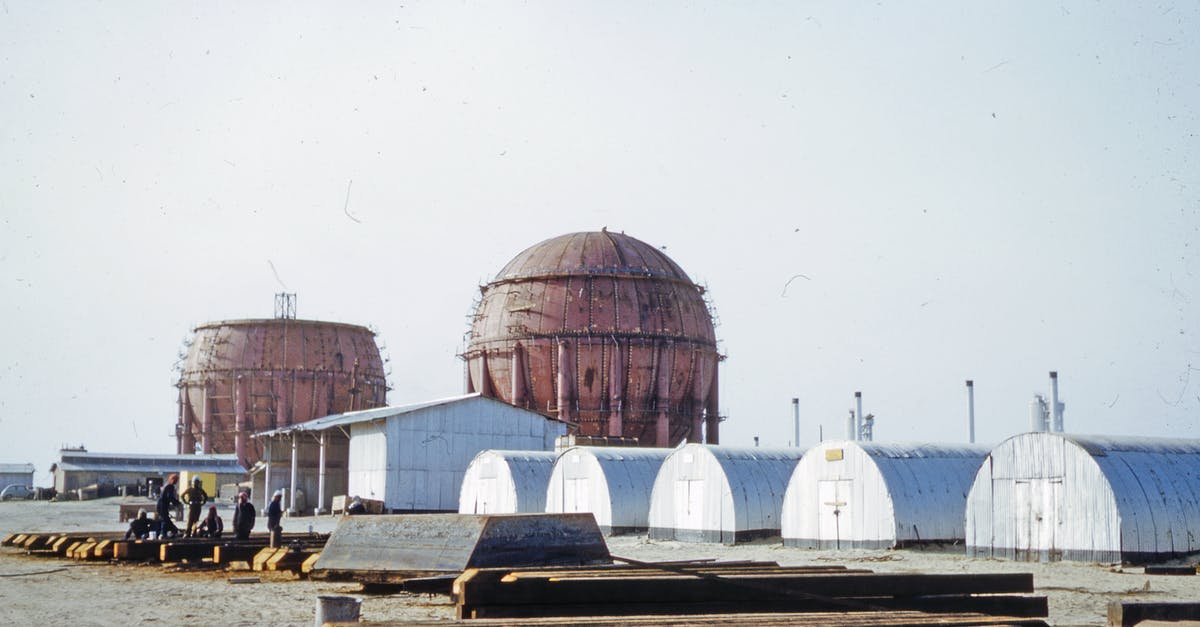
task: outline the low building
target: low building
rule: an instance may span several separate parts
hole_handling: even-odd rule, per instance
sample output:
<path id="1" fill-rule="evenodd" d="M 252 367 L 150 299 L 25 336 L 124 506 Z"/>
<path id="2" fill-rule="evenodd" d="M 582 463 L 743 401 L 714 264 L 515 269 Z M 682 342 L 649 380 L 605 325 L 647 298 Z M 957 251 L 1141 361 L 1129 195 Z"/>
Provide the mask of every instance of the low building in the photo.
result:
<path id="1" fill-rule="evenodd" d="M 1074 435 L 1057 432 L 1032 432 L 1011 437 L 993 448 L 980 468 L 968 496 L 965 525 L 968 555 L 1035 561 L 1066 560 L 1139 563 L 1159 562 L 1200 553 L 1200 440 L 1115 436 Z"/>
<path id="2" fill-rule="evenodd" d="M 546 504 L 547 487 L 557 454 L 551 451 L 520 451 L 486 450 L 479 453 L 467 467 L 460 492 L 458 513 L 474 514 L 544 513 Z"/>
<path id="3" fill-rule="evenodd" d="M 979 468 L 989 449 L 983 446 L 960 444 L 888 443 L 868 441 L 832 441 L 817 445 L 807 451 L 792 475 L 783 501 L 781 534 L 785 545 L 819 549 L 892 548 L 924 543 L 961 543 L 965 536 L 964 519 L 967 496 Z"/>
<path id="4" fill-rule="evenodd" d="M 172 454 L 166 455 L 88 452 L 76 450 L 63 450 L 57 463 L 50 468 L 54 476 L 54 488 L 61 494 L 93 486 L 97 488 L 95 496 L 114 494 L 121 488 L 145 487 L 152 483 L 161 485 L 170 474 L 185 472 L 198 473 L 210 473 L 216 476 L 217 484 L 238 483 L 246 479 L 246 470 L 233 454 Z"/>
<path id="5" fill-rule="evenodd" d="M 473 457 L 487 449 L 551 451 L 556 437 L 565 434 L 566 424 L 476 393 L 433 401 L 333 415 L 255 435 L 264 445 L 264 461 L 255 470 L 256 493 L 265 501 L 276 489 L 285 489 L 290 512 L 328 511 L 335 496 L 354 496 L 382 502 L 386 512 L 457 512 L 464 474 Z M 303 495 L 305 503 L 298 503 L 298 495 Z"/>
<path id="6" fill-rule="evenodd" d="M 803 454 L 797 449 L 733 448 L 692 443 L 674 450 L 665 460 L 654 484 L 648 520 L 650 538 L 698 542 L 717 542 L 729 544 L 755 539 L 779 536 L 782 502 L 791 474 Z"/>
<path id="7" fill-rule="evenodd" d="M 647 531 L 650 503 L 655 481 L 664 462 L 673 449 L 632 447 L 576 446 L 563 452 L 554 464 L 546 496 L 546 511 L 552 513 L 592 512 L 598 525 L 604 534 L 639 533 Z"/>
<path id="8" fill-rule="evenodd" d="M 31 487 L 34 485 L 33 480 L 35 469 L 33 465 L 28 463 L 0 463 L 0 490 L 8 486 L 14 484 L 26 487 Z"/>

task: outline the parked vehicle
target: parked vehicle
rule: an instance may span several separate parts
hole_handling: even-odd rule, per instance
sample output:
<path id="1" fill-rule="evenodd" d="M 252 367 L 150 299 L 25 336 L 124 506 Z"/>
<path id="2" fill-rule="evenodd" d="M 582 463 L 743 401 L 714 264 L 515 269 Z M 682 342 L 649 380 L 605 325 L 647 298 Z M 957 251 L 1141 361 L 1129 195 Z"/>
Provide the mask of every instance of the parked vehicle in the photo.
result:
<path id="1" fill-rule="evenodd" d="M 31 499 L 34 495 L 34 489 L 30 486 L 25 486 L 18 484 L 10 484 L 0 491 L 0 501 L 5 501 L 21 499 Z"/>

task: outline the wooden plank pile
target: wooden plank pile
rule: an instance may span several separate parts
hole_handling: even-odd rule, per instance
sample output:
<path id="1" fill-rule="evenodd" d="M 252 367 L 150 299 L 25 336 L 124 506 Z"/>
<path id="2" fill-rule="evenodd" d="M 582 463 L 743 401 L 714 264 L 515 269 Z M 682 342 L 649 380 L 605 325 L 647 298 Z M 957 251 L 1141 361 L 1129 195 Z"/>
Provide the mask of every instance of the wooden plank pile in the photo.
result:
<path id="1" fill-rule="evenodd" d="M 880 618 L 902 612 L 927 612 L 969 616 L 972 621 L 986 620 L 980 616 L 1000 617 L 999 622 L 936 623 L 941 624 L 1045 624 L 1023 619 L 1048 616 L 1046 597 L 1026 595 L 1034 591 L 1032 574 L 891 574 L 832 567 L 783 567 L 764 563 L 648 564 L 638 562 L 632 566 L 525 569 L 468 569 L 454 582 L 452 594 L 459 619 L 503 619 L 549 617 L 703 615 L 724 615 L 798 613 L 815 613 L 849 614 Z"/>
<path id="2" fill-rule="evenodd" d="M 255 536 L 245 540 L 197 538 L 158 540 L 125 540 L 123 532 L 71 532 L 67 533 L 39 533 L 13 534 L 5 538 L 0 545 L 18 548 L 33 556 L 63 557 L 68 559 L 155 562 L 170 563 L 203 561 L 226 566 L 235 561 L 252 562 L 258 554 L 268 549 L 269 539 L 267 535 Z M 266 570 L 272 570 L 300 572 L 303 563 L 317 555 L 329 537 L 324 534 L 283 534 L 283 548 L 269 550 L 274 560 Z"/>

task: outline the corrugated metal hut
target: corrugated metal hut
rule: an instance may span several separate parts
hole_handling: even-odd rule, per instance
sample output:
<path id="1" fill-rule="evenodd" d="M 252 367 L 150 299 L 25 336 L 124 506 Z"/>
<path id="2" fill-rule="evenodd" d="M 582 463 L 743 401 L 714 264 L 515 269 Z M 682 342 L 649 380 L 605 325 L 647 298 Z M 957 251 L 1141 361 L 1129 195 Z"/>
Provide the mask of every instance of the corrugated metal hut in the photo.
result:
<path id="1" fill-rule="evenodd" d="M 566 424 L 476 393 L 421 403 L 345 413 L 255 435 L 264 442 L 266 496 L 276 489 L 294 486 L 309 495 L 317 494 L 322 507 L 338 493 L 383 502 L 383 507 L 392 512 L 457 511 L 465 469 L 479 452 L 488 449 L 521 450 L 552 450 L 555 438 L 566 433 Z M 320 484 L 322 471 L 326 482 L 334 481 L 333 473 L 322 469 L 318 451 L 303 448 L 319 440 L 324 433 L 326 446 L 344 447 L 344 453 L 334 450 L 334 459 L 345 454 L 344 491 Z"/>
<path id="2" fill-rule="evenodd" d="M 540 513 L 545 510 L 547 487 L 557 454 L 552 451 L 485 450 L 476 455 L 466 469 L 459 498 L 459 513 L 472 514 Z"/>
<path id="3" fill-rule="evenodd" d="M 735 448 L 696 444 L 689 444 L 672 452 L 665 461 L 655 481 L 649 512 L 650 538 L 702 542 L 719 542 L 729 544 L 762 537 L 779 536 L 782 503 L 789 479 L 803 452 L 797 449 Z"/>
<path id="4" fill-rule="evenodd" d="M 890 548 L 924 542 L 963 541 L 966 500 L 977 472 L 988 451 L 988 447 L 959 444 L 885 443 L 868 441 L 830 441 L 808 449 L 792 475 L 783 502 L 781 534 L 785 545 L 807 548 Z"/>
<path id="5" fill-rule="evenodd" d="M 1200 440 L 1078 435 L 1050 432 L 1034 432 L 1014 436 L 996 446 L 986 458 L 969 493 L 965 524 L 968 555 L 1044 561 L 1062 559 L 1102 562 L 1154 562 L 1200 552 Z"/>
<path id="6" fill-rule="evenodd" d="M 648 528 L 648 514 L 655 480 L 662 466 L 672 449 L 621 447 L 579 447 L 570 448 L 563 452 L 555 463 L 546 496 L 546 511 L 552 513 L 592 512 L 600 528 L 606 534 L 645 532 Z"/>
<path id="7" fill-rule="evenodd" d="M 33 478 L 35 471 L 34 465 L 27 463 L 0 463 L 0 490 L 9 485 L 14 484 L 27 487 L 33 486 Z"/>

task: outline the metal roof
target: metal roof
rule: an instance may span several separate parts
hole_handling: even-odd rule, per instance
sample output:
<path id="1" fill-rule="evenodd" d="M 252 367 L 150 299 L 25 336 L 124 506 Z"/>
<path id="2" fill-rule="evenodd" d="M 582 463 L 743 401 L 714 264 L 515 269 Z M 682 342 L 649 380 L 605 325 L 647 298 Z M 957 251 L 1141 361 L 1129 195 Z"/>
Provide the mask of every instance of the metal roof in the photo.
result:
<path id="1" fill-rule="evenodd" d="M 57 468 L 63 471 L 138 472 L 161 472 L 198 471 L 215 472 L 221 474 L 242 474 L 246 472 L 233 454 L 184 455 L 173 454 L 166 455 L 81 452 L 62 452 Z"/>
<path id="2" fill-rule="evenodd" d="M 269 437 L 295 432 L 314 431 L 321 431 L 341 426 L 386 419 L 395 416 L 400 416 L 431 407 L 457 403 L 478 398 L 482 398 L 495 403 L 502 402 L 484 397 L 477 393 L 463 395 L 404 405 L 378 408 L 330 415 L 301 423 L 257 433 L 252 436 L 256 438 Z"/>
<path id="3" fill-rule="evenodd" d="M 19 474 L 34 473 L 36 468 L 31 464 L 27 463 L 0 463 L 0 474 Z"/>

